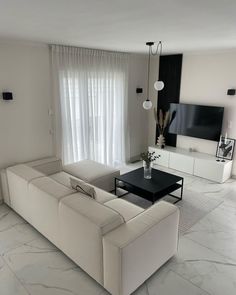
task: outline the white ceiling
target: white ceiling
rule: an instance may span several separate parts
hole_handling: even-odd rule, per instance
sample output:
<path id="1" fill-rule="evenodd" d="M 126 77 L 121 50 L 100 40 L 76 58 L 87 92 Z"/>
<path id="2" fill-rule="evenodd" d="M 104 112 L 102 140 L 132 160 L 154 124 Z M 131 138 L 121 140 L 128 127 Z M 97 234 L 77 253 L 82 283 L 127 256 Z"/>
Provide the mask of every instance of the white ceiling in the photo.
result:
<path id="1" fill-rule="evenodd" d="M 236 48 L 236 0 L 135 0 L 0 0 L 0 38 L 11 38 L 49 43 L 64 44 L 86 47 L 135 52 L 147 52 L 145 41 L 163 40 L 163 52 L 180 52 L 218 49 L 227 49 Z"/>

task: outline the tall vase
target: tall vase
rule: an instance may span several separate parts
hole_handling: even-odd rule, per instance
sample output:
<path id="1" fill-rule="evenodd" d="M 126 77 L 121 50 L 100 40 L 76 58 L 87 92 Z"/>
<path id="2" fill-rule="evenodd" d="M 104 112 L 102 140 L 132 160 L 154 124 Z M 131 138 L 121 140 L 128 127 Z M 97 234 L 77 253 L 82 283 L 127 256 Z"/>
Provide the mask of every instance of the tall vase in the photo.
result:
<path id="1" fill-rule="evenodd" d="M 157 146 L 163 149 L 165 146 L 165 138 L 163 134 L 160 134 L 157 139 Z"/>
<path id="2" fill-rule="evenodd" d="M 146 179 L 150 179 L 153 177 L 151 176 L 152 170 L 152 166 L 151 162 L 149 162 L 143 161 L 144 173 L 144 178 Z"/>

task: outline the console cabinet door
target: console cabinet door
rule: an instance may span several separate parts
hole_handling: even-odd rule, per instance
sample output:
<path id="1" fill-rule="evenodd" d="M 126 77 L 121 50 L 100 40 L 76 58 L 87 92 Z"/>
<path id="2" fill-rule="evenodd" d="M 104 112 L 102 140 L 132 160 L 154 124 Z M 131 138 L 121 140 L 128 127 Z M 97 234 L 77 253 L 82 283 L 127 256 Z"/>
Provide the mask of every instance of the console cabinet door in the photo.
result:
<path id="1" fill-rule="evenodd" d="M 215 161 L 211 161 L 203 159 L 195 159 L 194 175 L 211 180 L 217 182 L 221 183 L 228 179 L 231 176 L 232 162 L 227 162 L 223 163 Z"/>
<path id="2" fill-rule="evenodd" d="M 194 158 L 186 155 L 174 153 L 170 152 L 169 168 L 170 168 L 181 171 L 186 173 L 193 174 L 194 168 Z"/>

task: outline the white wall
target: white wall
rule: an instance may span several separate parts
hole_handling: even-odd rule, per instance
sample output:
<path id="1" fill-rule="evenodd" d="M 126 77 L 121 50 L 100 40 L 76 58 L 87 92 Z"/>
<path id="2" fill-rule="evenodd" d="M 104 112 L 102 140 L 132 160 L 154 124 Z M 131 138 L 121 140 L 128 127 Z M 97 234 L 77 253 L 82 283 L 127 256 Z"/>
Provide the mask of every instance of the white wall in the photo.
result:
<path id="1" fill-rule="evenodd" d="M 236 96 L 226 96 L 227 89 L 232 88 L 236 88 L 236 50 L 232 51 L 211 52 L 191 53 L 183 55 L 182 73 L 180 97 L 180 102 L 184 103 L 223 106 L 225 108 L 225 112 L 223 126 L 223 136 L 227 130 L 228 136 L 229 137 L 236 139 Z M 214 155 L 216 152 L 217 142 L 182 136 L 177 136 L 177 146 L 188 149 L 189 147 L 194 148 L 200 152 L 210 153 Z M 154 145 L 156 127 L 152 110 L 148 114 L 149 126 L 148 133 L 148 145 Z M 152 60 L 150 86 L 150 94 L 153 90 L 153 80 L 155 77 L 155 73 L 154 68 L 158 67 L 156 60 Z M 155 93 L 153 92 L 151 96 L 155 107 L 156 106 Z M 234 160 L 233 175 L 236 175 L 236 162 Z M 236 152 L 235 154 L 235 159 L 236 161 Z"/>
<path id="2" fill-rule="evenodd" d="M 0 40 L 0 92 L 5 91 L 12 91 L 14 96 L 14 101 L 4 101 L 0 98 L 0 169 L 16 163 L 28 161 L 34 159 L 52 155 L 55 151 L 52 137 L 49 132 L 52 127 L 52 118 L 48 115 L 48 111 L 52 104 L 52 93 L 50 77 L 50 56 L 48 46 L 43 44 L 14 42 Z M 128 94 L 129 102 L 128 104 L 130 132 L 130 155 L 131 159 L 139 156 L 141 152 L 147 149 L 148 127 L 148 112 L 143 109 L 142 104 L 146 98 L 147 82 L 147 56 L 143 54 L 130 54 Z M 143 94 L 136 95 L 136 87 L 143 87 Z"/>
<path id="3" fill-rule="evenodd" d="M 180 102 L 197 104 L 223 106 L 225 107 L 225 112 L 223 126 L 223 135 L 227 131 L 229 137 L 236 139 L 236 96 L 227 96 L 226 93 L 228 88 L 236 88 L 236 51 L 227 52 L 213 52 L 209 53 L 207 52 L 199 54 L 184 54 L 183 59 L 180 98 Z M 187 137 L 181 136 L 177 136 L 177 146 L 185 148 L 193 147 L 197 149 L 198 151 L 213 154 L 215 154 L 217 144 L 216 142 Z M 233 174 L 236 175 L 236 165 L 233 166 Z M 231 129 L 230 126 L 230 121 L 231 123 Z"/>
<path id="4" fill-rule="evenodd" d="M 143 101 L 146 99 L 147 85 L 147 56 L 143 54 L 130 54 L 129 63 L 129 72 L 128 95 L 128 99 L 129 103 L 128 108 L 129 121 L 130 141 L 130 156 L 131 160 L 139 159 L 140 153 L 147 149 L 148 133 L 148 112 L 142 108 Z M 137 86 L 143 88 L 143 94 L 136 94 L 136 90 Z"/>
<path id="5" fill-rule="evenodd" d="M 8 42 L 2 40 L 0 43 L 0 169 L 16 163 L 52 155 L 53 153 L 53 144 L 52 137 L 49 132 L 52 124 L 51 119 L 48 114 L 48 110 L 51 105 L 51 94 L 50 71 L 49 53 L 48 46 L 37 44 L 27 44 L 16 42 Z M 14 97 L 13 101 L 5 101 L 1 99 L 1 91 L 8 91 L 13 92 Z"/>

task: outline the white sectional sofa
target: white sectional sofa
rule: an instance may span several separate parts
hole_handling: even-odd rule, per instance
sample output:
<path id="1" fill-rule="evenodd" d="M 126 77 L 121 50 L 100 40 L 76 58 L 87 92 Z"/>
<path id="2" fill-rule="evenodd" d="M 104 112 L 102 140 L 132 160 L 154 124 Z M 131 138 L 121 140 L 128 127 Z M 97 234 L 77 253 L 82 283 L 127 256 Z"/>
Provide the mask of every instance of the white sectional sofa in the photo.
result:
<path id="1" fill-rule="evenodd" d="M 114 178 L 119 171 L 100 166 L 100 164 L 84 162 L 78 166 L 74 165 L 62 166 L 60 160 L 52 158 L 14 166 L 1 172 L 5 202 L 68 256 L 113 295 L 129 295 L 169 259 L 177 252 L 179 212 L 176 206 L 162 201 L 145 210 L 116 196 L 98 187 L 99 185 L 109 190 L 113 188 Z M 70 187 L 70 177 L 77 177 L 82 178 L 96 185 L 96 201 Z M 104 170 L 102 174 L 99 169 Z"/>

